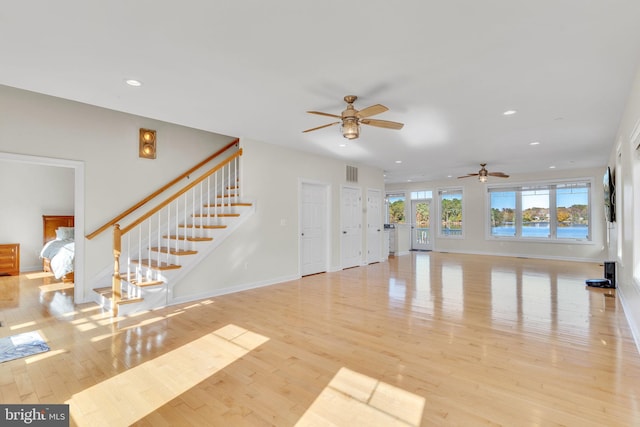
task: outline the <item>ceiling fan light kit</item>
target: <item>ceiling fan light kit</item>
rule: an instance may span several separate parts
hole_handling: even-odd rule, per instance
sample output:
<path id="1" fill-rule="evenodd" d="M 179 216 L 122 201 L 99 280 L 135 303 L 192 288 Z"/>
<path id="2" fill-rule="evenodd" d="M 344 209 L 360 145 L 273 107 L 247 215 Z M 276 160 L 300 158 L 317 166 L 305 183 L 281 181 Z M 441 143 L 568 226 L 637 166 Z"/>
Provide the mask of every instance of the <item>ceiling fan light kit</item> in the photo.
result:
<path id="1" fill-rule="evenodd" d="M 340 119 L 340 121 L 335 122 L 305 130 L 303 133 L 310 132 L 337 124 L 341 124 L 341 130 L 343 137 L 351 140 L 359 138 L 360 129 L 360 125 L 364 124 L 372 126 L 398 130 L 405 126 L 401 123 L 382 120 L 368 119 L 368 117 L 387 111 L 388 108 L 380 104 L 371 106 L 359 111 L 354 108 L 353 103 L 358 97 L 354 95 L 346 95 L 343 100 L 347 103 L 346 109 L 342 112 L 340 116 L 333 114 L 315 111 L 308 111 L 308 113 L 326 116 Z"/>
<path id="2" fill-rule="evenodd" d="M 350 139 L 355 139 L 359 137 L 360 127 L 356 118 L 347 118 L 343 120 L 342 127 L 342 134 L 344 138 Z"/>

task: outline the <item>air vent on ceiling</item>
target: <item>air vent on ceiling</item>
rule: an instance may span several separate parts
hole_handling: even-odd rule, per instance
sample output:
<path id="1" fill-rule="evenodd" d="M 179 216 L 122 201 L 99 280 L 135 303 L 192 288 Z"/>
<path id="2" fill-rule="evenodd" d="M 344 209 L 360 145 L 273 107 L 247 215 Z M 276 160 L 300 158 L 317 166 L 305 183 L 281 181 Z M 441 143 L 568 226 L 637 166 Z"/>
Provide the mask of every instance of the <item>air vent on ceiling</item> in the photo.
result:
<path id="1" fill-rule="evenodd" d="M 356 183 L 358 182 L 358 168 L 356 167 L 347 165 L 346 168 L 346 178 L 347 182 L 351 182 Z"/>

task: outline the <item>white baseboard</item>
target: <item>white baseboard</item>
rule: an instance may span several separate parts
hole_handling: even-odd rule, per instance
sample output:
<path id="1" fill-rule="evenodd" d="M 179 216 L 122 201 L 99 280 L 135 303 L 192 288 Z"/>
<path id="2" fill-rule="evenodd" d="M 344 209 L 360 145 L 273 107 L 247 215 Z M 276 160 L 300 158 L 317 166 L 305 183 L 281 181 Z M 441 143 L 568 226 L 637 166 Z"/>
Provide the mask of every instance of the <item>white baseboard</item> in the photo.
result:
<path id="1" fill-rule="evenodd" d="M 287 276 L 283 277 L 256 282 L 232 286 L 224 288 L 216 289 L 203 293 L 174 298 L 169 301 L 168 305 L 173 305 L 195 301 L 214 297 L 243 291 L 258 288 L 269 286 L 289 281 L 297 280 L 301 276 Z"/>

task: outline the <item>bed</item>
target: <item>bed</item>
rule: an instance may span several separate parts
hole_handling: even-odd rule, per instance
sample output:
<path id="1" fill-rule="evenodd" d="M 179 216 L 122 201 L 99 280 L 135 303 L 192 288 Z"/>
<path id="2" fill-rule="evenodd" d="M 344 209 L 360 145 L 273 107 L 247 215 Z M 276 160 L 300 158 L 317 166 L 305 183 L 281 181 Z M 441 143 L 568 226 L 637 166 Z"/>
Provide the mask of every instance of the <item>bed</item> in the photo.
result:
<path id="1" fill-rule="evenodd" d="M 43 271 L 52 273 L 56 279 L 60 279 L 64 282 L 74 282 L 74 253 L 75 249 L 74 238 L 74 216 L 52 215 L 43 215 L 43 245 L 40 255 L 43 261 Z"/>

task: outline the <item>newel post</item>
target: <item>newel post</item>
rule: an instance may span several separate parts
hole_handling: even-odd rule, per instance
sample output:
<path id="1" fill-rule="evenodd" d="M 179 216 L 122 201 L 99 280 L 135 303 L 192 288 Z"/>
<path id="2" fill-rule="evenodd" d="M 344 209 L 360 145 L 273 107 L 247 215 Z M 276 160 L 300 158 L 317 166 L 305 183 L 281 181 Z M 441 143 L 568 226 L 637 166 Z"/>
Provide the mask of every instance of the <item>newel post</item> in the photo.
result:
<path id="1" fill-rule="evenodd" d="M 112 278 L 112 314 L 117 316 L 117 304 L 121 299 L 121 285 L 120 266 L 121 244 L 121 235 L 122 235 L 119 224 L 115 224 L 113 232 L 113 244 L 114 266 L 114 270 Z"/>

